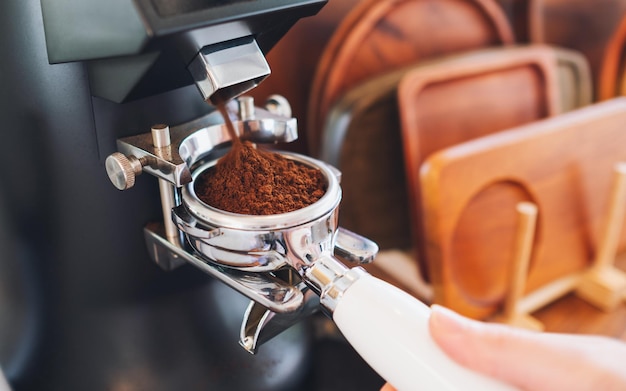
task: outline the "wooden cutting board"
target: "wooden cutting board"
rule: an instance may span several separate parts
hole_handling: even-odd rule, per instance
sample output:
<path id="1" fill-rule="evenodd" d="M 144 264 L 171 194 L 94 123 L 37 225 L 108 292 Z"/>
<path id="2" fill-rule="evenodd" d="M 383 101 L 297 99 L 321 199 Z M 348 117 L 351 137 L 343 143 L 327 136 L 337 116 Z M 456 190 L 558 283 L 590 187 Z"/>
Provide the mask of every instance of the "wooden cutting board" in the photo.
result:
<path id="1" fill-rule="evenodd" d="M 539 45 L 479 51 L 460 56 L 432 67 L 419 67 L 408 73 L 401 80 L 398 89 L 398 99 L 410 209 L 413 235 L 424 276 L 429 279 L 428 259 L 426 255 L 423 232 L 419 173 L 422 163 L 432 153 L 455 144 L 557 114 L 560 110 L 556 54 L 551 48 Z"/>
<path id="2" fill-rule="evenodd" d="M 590 264 L 600 235 L 603 216 L 608 206 L 614 163 L 626 160 L 626 133 L 623 128 L 626 118 L 626 98 L 618 98 L 544 120 L 473 140 L 435 153 L 425 161 L 421 169 L 422 201 L 429 262 L 436 301 L 472 317 L 483 318 L 492 314 L 501 306 L 507 285 L 517 218 L 513 210 L 518 201 L 531 201 L 538 206 L 539 213 L 526 289 L 532 292 L 558 279 L 583 270 Z M 619 247 L 624 248 L 626 236 L 622 233 Z"/>
<path id="3" fill-rule="evenodd" d="M 425 59 L 468 50 L 513 43 L 513 33 L 506 16 L 495 0 L 364 0 L 349 13 L 333 35 L 320 59 L 316 72 L 309 101 L 307 132 L 309 149 L 312 155 L 318 156 L 322 127 L 331 106 L 351 88 L 372 77 L 395 70 Z"/>

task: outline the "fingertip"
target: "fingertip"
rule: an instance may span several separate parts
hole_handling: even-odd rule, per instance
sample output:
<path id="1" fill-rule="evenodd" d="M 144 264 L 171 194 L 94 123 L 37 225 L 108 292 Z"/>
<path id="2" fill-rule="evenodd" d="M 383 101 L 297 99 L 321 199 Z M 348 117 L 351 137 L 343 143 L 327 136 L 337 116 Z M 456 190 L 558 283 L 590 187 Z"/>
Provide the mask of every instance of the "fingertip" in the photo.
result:
<path id="1" fill-rule="evenodd" d="M 432 337 L 436 344 L 448 355 L 456 361 L 464 365 L 469 365 L 473 358 L 474 347 L 477 343 L 476 338 L 476 334 L 480 334 L 480 323 L 476 321 L 463 316 L 449 309 L 439 305 L 432 305 L 429 323 L 429 330 Z"/>
<path id="2" fill-rule="evenodd" d="M 386 382 L 380 390 L 381 391 L 397 391 L 391 384 L 387 383 Z"/>
<path id="3" fill-rule="evenodd" d="M 462 316 L 451 310 L 439 305 L 435 304 L 431 306 L 431 315 L 429 321 L 429 325 L 432 333 L 440 335 L 455 335 L 464 332 L 467 328 L 471 326 L 471 320 Z"/>
<path id="4" fill-rule="evenodd" d="M 523 358 L 529 361 L 534 360 L 534 352 L 528 349 L 529 345 L 528 331 L 526 331 L 499 324 L 487 323 L 465 317 L 449 309 L 433 304 L 429 324 L 431 335 L 440 348 L 455 361 L 462 365 L 491 377 L 495 377 L 516 384 L 523 384 L 528 380 L 516 373 L 516 363 Z"/>

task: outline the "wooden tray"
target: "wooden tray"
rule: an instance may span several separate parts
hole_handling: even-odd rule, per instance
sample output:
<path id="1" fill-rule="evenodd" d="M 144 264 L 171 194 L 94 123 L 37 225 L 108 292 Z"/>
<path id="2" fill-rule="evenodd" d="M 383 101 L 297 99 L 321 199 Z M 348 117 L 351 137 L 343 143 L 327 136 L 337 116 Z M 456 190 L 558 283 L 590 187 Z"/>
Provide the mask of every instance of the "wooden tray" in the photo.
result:
<path id="1" fill-rule="evenodd" d="M 623 17 L 626 15 L 626 0 L 525 0 L 538 3 L 540 23 L 542 27 L 543 37 L 533 41 L 560 46 L 581 52 L 589 62 L 593 80 L 596 87 L 599 82 L 603 59 L 607 45 Z"/>
<path id="2" fill-rule="evenodd" d="M 513 34 L 505 14 L 494 0 L 364 0 L 349 14 L 337 29 L 321 57 L 314 79 L 309 103 L 307 131 L 309 148 L 312 155 L 317 156 L 319 152 L 320 136 L 329 108 L 352 87 L 370 78 L 414 63 L 419 60 L 477 48 L 513 43 Z"/>
<path id="3" fill-rule="evenodd" d="M 400 81 L 407 72 L 418 69 L 431 69 L 440 65 L 446 67 L 446 62 L 459 62 L 463 58 L 476 56 L 472 53 L 464 53 L 433 60 L 422 61 L 417 64 L 370 79 L 347 92 L 330 110 L 321 140 L 320 158 L 332 164 L 341 170 L 343 195 L 340 217 L 340 225 L 375 241 L 382 250 L 390 249 L 413 250 L 409 209 L 397 96 L 397 88 Z M 589 104 L 591 86 L 586 62 L 578 53 L 552 48 L 558 63 L 559 78 L 566 81 L 560 85 L 561 91 L 568 91 L 564 101 L 569 110 L 576 104 Z M 511 50 L 506 48 L 483 49 L 495 52 L 504 51 L 505 56 Z"/>
<path id="4" fill-rule="evenodd" d="M 505 12 L 513 28 L 515 36 L 516 42 L 521 43 L 541 43 L 544 37 L 543 28 L 543 21 L 541 17 L 542 4 L 542 0 L 497 0 Z"/>
<path id="5" fill-rule="evenodd" d="M 342 173 L 342 201 L 339 220 L 340 225 L 375 241 L 381 249 L 409 249 L 413 246 L 410 232 L 409 211 L 404 170 L 404 161 L 397 101 L 397 87 L 402 77 L 409 71 L 421 66 L 435 66 L 440 61 L 434 60 L 421 65 L 411 66 L 375 77 L 353 88 L 331 108 L 321 139 L 320 158 L 338 168 Z"/>
<path id="6" fill-rule="evenodd" d="M 604 54 L 598 81 L 598 100 L 604 100 L 619 96 L 626 95 L 626 81 L 624 75 L 626 72 L 626 17 L 624 17 L 611 37 L 608 42 Z"/>
<path id="7" fill-rule="evenodd" d="M 542 45 L 528 46 L 495 50 L 485 50 L 460 56 L 432 67 L 420 67 L 405 75 L 399 84 L 398 101 L 401 120 L 405 165 L 415 244 L 425 278 L 429 278 L 423 233 L 419 173 L 422 163 L 431 153 L 458 143 L 547 117 L 560 112 L 556 58 L 554 51 Z"/>
<path id="8" fill-rule="evenodd" d="M 424 218 L 429 259 L 436 301 L 470 316 L 483 318 L 494 313 L 502 303 L 508 279 L 516 217 L 512 211 L 517 201 L 530 200 L 539 207 L 538 223 L 526 289 L 530 292 L 585 268 L 591 261 L 600 233 L 603 215 L 606 211 L 613 177 L 613 164 L 626 160 L 626 132 L 622 129 L 626 119 L 626 98 L 617 98 L 606 102 L 464 143 L 438 152 L 425 161 L 421 173 Z M 619 245 L 624 249 L 625 237 L 622 233 Z"/>
<path id="9" fill-rule="evenodd" d="M 579 52 L 557 47 L 553 47 L 556 57 L 558 65 L 559 91 L 561 106 L 561 111 L 565 112 L 591 104 L 593 100 L 593 82 L 590 67 L 585 57 Z"/>

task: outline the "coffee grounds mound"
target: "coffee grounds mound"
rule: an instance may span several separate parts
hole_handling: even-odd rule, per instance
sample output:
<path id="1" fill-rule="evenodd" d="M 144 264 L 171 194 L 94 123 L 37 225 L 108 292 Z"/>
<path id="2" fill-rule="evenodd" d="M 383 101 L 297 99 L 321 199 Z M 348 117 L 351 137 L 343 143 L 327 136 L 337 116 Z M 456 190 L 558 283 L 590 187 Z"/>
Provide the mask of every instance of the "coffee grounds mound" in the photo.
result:
<path id="1" fill-rule="evenodd" d="M 303 208 L 316 202 L 324 195 L 326 188 L 325 181 L 320 171 L 288 159 L 277 153 L 257 149 L 249 142 L 234 143 L 232 149 L 218 161 L 214 167 L 201 173 L 195 180 L 195 192 L 199 199 L 210 206 L 233 213 L 252 215 L 267 215 L 284 213 Z"/>

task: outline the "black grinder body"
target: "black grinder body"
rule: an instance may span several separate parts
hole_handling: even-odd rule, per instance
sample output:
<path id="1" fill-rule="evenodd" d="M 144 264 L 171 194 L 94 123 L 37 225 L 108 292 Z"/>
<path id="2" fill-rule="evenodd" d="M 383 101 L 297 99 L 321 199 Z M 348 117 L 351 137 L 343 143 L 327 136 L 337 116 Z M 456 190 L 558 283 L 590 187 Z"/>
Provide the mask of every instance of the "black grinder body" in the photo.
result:
<path id="1" fill-rule="evenodd" d="M 309 339 L 304 323 L 287 331 L 260 352 L 260 357 L 251 356 L 237 345 L 239 325 L 248 300 L 188 266 L 166 273 L 150 260 L 144 244 L 143 226 L 162 219 L 157 181 L 141 176 L 133 189 L 121 193 L 111 185 L 104 169 L 104 158 L 114 151 L 117 138 L 147 132 L 154 123 L 180 124 L 210 113 L 214 110 L 202 100 L 185 67 L 203 45 L 216 45 L 251 33 L 265 53 L 301 17 L 312 15 L 324 5 L 324 1 L 173 1 L 11 0 L 0 2 L 0 116 L 2 124 L 0 187 L 0 340 L 0 365 L 16 390 L 232 390 L 276 390 L 299 389 L 309 363 Z"/>

